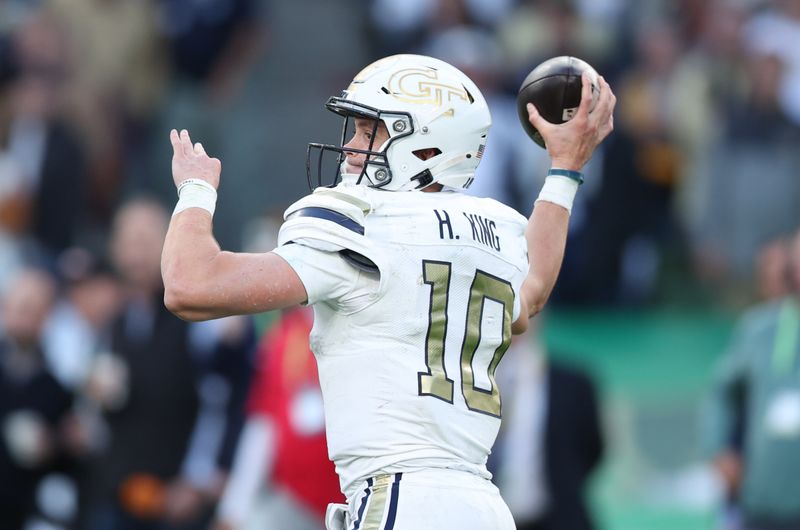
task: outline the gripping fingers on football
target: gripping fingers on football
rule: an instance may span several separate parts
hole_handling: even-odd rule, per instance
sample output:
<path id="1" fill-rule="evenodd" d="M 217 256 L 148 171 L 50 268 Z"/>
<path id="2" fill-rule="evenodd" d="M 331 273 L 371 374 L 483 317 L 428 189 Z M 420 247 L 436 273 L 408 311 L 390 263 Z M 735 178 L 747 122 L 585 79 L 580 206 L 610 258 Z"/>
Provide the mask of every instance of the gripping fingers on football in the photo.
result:
<path id="1" fill-rule="evenodd" d="M 596 132 L 598 138 L 598 142 L 607 136 L 613 129 L 613 112 L 616 101 L 616 98 L 611 90 L 609 85 L 601 75 L 598 79 L 599 89 L 599 95 L 597 103 L 592 113 L 589 117 L 589 124 Z"/>
<path id="2" fill-rule="evenodd" d="M 537 109 L 534 104 L 529 102 L 526 106 L 528 113 L 529 122 L 536 128 L 541 131 L 541 127 L 543 120 L 546 124 L 547 122 L 542 119 Z"/>
<path id="3" fill-rule="evenodd" d="M 581 100 L 575 116 L 571 119 L 580 122 L 588 119 L 592 105 L 592 84 L 588 73 L 584 72 L 582 75 L 582 89 Z M 544 137 L 548 137 L 546 131 L 558 126 L 544 119 L 532 103 L 528 103 L 527 106 L 529 121 Z"/>
<path id="4" fill-rule="evenodd" d="M 613 113 L 616 103 L 616 97 L 605 79 L 601 76 L 599 79 L 600 85 L 600 97 L 595 110 L 599 125 L 600 138 L 604 138 L 614 129 L 613 118 Z"/>
<path id="5" fill-rule="evenodd" d="M 592 106 L 592 83 L 589 74 L 583 71 L 582 76 L 581 98 L 578 109 L 575 115 L 572 119 L 578 122 L 582 122 L 589 119 Z"/>

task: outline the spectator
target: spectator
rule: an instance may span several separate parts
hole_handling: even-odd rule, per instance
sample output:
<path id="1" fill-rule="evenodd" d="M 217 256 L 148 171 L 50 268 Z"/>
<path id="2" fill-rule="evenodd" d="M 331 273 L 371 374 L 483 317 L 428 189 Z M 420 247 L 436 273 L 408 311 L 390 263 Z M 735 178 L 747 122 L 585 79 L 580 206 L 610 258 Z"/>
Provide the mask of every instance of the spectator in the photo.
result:
<path id="1" fill-rule="evenodd" d="M 781 70 L 776 89 L 778 103 L 783 113 L 790 118 L 795 125 L 800 125 L 800 96 L 797 87 L 800 82 L 800 0 L 781 0 L 773 3 L 773 8 L 755 16 L 746 28 L 745 37 L 749 48 L 759 55 L 774 57 L 780 62 Z"/>
<path id="2" fill-rule="evenodd" d="M 61 59 L 67 79 L 63 90 L 69 117 L 79 132 L 88 152 L 88 171 L 90 184 L 87 190 L 89 226 L 102 239 L 127 178 L 144 158 L 146 143 L 145 135 L 155 118 L 156 111 L 164 96 L 166 66 L 164 47 L 156 28 L 156 10 L 153 1 L 101 0 L 50 0 L 46 5 L 45 11 L 63 36 Z"/>
<path id="3" fill-rule="evenodd" d="M 219 0 L 212 2 L 199 2 L 195 0 L 156 0 L 159 35 L 165 46 L 165 56 L 170 66 L 167 94 L 161 106 L 156 126 L 148 139 L 149 157 L 139 170 L 133 187 L 157 194 L 163 199 L 173 200 L 174 191 L 157 178 L 162 162 L 170 156 L 158 139 L 176 123 L 203 133 L 207 147 L 221 153 L 239 152 L 252 136 L 248 117 L 253 116 L 255 102 L 247 97 L 247 86 L 253 81 L 254 70 L 267 47 L 267 3 L 254 0 Z M 246 200 L 249 191 L 245 188 L 235 188 L 243 197 L 239 200 L 220 204 L 219 237 L 234 247 L 240 246 L 238 229 L 246 214 L 251 213 L 254 205 Z M 263 169 L 260 159 L 254 157 L 245 160 L 243 164 L 229 166 L 237 175 L 260 174 Z M 240 186 L 240 179 L 231 179 L 231 186 Z"/>
<path id="4" fill-rule="evenodd" d="M 476 30 L 492 28 L 501 23 L 508 17 L 518 0 L 496 0 L 490 4 L 477 0 L 370 0 L 369 4 L 367 30 L 377 56 L 391 55 L 398 53 L 418 53 L 426 41 L 436 38 L 438 33 L 443 33 L 452 28 L 463 27 L 470 27 Z"/>
<path id="5" fill-rule="evenodd" d="M 727 352 L 720 362 L 715 383 L 710 396 L 707 422 L 709 450 L 730 497 L 739 499 L 745 529 L 751 530 L 800 528 L 800 498 L 796 493 L 800 488 L 800 366 L 797 361 L 800 350 L 800 309 L 796 298 L 800 289 L 800 234 L 796 234 L 791 244 L 791 294 L 778 299 L 765 302 L 746 312 L 740 320 Z"/>
<path id="6" fill-rule="evenodd" d="M 251 392 L 248 420 L 237 451 L 236 464 L 217 514 L 217 530 L 248 528 L 279 528 L 287 530 L 311 530 L 323 527 L 327 503 L 334 501 L 343 502 L 334 468 L 328 457 L 324 428 L 323 405 L 316 364 L 308 343 L 313 317 L 309 309 L 299 308 L 284 313 L 262 341 L 259 356 L 259 366 Z M 265 492 L 257 497 L 259 488 Z"/>
<path id="7" fill-rule="evenodd" d="M 786 237 L 781 237 L 767 243 L 758 254 L 756 266 L 756 277 L 757 295 L 760 300 L 765 302 L 779 299 L 789 296 L 793 289 L 790 275 L 791 267 L 791 242 Z"/>
<path id="8" fill-rule="evenodd" d="M 595 527 L 586 500 L 588 478 L 600 462 L 604 445 L 597 394 L 591 378 L 581 370 L 547 357 L 542 344 L 529 333 L 515 340 L 498 372 L 504 391 L 507 422 L 501 431 L 497 445 L 497 455 L 493 455 L 497 482 L 513 514 L 519 530 L 590 530 Z"/>
<path id="9" fill-rule="evenodd" d="M 109 326 L 118 313 L 121 296 L 119 283 L 107 264 L 91 255 L 86 249 L 74 247 L 63 253 L 58 260 L 60 272 L 64 283 L 64 296 L 56 305 L 47 323 L 44 337 L 45 353 L 55 375 L 65 387 L 79 391 L 86 382 L 95 355 L 109 348 Z"/>
<path id="10" fill-rule="evenodd" d="M 608 78 L 608 71 L 601 66 L 615 56 L 617 35 L 610 31 L 613 25 L 605 22 L 600 23 L 589 18 L 575 2 L 556 0 L 522 0 L 499 25 L 498 35 L 511 62 L 511 66 L 521 73 L 529 71 L 533 66 L 550 57 L 561 55 L 575 55 L 591 63 Z"/>
<path id="11" fill-rule="evenodd" d="M 244 370 L 238 369 L 247 359 L 249 321 L 240 319 L 226 320 L 193 327 L 171 315 L 164 307 L 160 270 L 160 254 L 168 219 L 166 211 L 158 204 L 147 199 L 136 199 L 125 204 L 116 215 L 112 233 L 112 259 L 124 284 L 125 296 L 121 314 L 112 325 L 110 354 L 98 357 L 88 383 L 88 392 L 104 408 L 109 434 L 109 443 L 93 460 L 88 477 L 87 529 L 97 530 L 201 528 L 208 520 L 224 474 L 224 448 L 233 446 L 230 431 L 237 427 L 233 414 L 242 384 Z"/>
<path id="12" fill-rule="evenodd" d="M 637 34 L 637 61 L 622 81 L 617 131 L 604 150 L 602 186 L 589 208 L 588 226 L 584 243 L 583 279 L 573 283 L 569 293 L 563 292 L 566 301 L 579 302 L 640 304 L 652 301 L 661 267 L 663 250 L 671 234 L 671 207 L 672 191 L 681 167 L 681 157 L 673 138 L 669 118 L 676 103 L 674 88 L 670 84 L 681 46 L 673 22 L 662 21 L 643 26 Z M 620 201 L 628 206 L 623 210 L 619 208 Z"/>
<path id="13" fill-rule="evenodd" d="M 70 393 L 62 387 L 49 371 L 43 355 L 41 340 L 42 330 L 55 299 L 55 283 L 49 274 L 39 270 L 26 269 L 19 273 L 3 300 L 1 313 L 3 334 L 0 340 L 0 478 L 0 529 L 21 530 L 28 519 L 36 513 L 34 493 L 41 476 L 53 469 L 59 452 L 59 430 L 68 413 L 72 399 Z"/>
<path id="14" fill-rule="evenodd" d="M 793 230 L 797 223 L 797 213 L 800 202 L 800 181 L 795 176 L 800 159 L 795 148 L 800 137 L 800 129 L 790 121 L 780 103 L 780 90 L 783 67 L 779 57 L 751 50 L 743 59 L 744 81 L 729 74 L 729 84 L 737 88 L 727 90 L 734 97 L 727 100 L 720 138 L 709 152 L 708 181 L 695 246 L 699 251 L 702 265 L 717 283 L 742 283 L 752 277 L 753 257 L 764 244 L 776 236 Z M 771 171 L 763 172 L 766 163 Z"/>
<path id="15" fill-rule="evenodd" d="M 725 502 L 722 511 L 722 530 L 741 530 L 741 510 L 738 485 L 741 474 L 741 462 L 743 447 L 743 433 L 745 417 L 744 402 L 741 395 L 731 400 L 731 425 L 727 430 L 729 438 L 723 450 L 714 460 L 714 465 L 723 480 Z M 756 280 L 757 296 L 760 303 L 774 302 L 790 295 L 792 291 L 790 273 L 790 241 L 785 238 L 778 238 L 764 246 L 756 259 Z"/>
<path id="16" fill-rule="evenodd" d="M 32 15 L 13 33 L 9 58 L 13 67 L 5 86 L 0 83 L 0 175 L 0 228 L 15 235 L 20 242 L 29 239 L 44 251 L 46 257 L 53 260 L 57 254 L 76 242 L 86 204 L 86 157 L 82 146 L 63 116 L 66 67 L 62 50 L 63 36 L 50 18 L 40 11 Z"/>
<path id="17" fill-rule="evenodd" d="M 684 162 L 676 190 L 676 211 L 689 235 L 696 237 L 706 208 L 717 199 L 716 189 L 710 186 L 714 171 L 712 163 L 714 151 L 726 132 L 735 109 L 746 104 L 750 83 L 741 32 L 749 14 L 743 2 L 732 2 L 728 0 L 714 0 L 702 3 L 698 37 L 680 57 L 671 80 L 673 99 L 669 121 L 672 134 Z M 717 249 L 706 241 L 696 243 L 694 251 L 700 274 L 709 278 L 725 274 L 723 261 Z"/>

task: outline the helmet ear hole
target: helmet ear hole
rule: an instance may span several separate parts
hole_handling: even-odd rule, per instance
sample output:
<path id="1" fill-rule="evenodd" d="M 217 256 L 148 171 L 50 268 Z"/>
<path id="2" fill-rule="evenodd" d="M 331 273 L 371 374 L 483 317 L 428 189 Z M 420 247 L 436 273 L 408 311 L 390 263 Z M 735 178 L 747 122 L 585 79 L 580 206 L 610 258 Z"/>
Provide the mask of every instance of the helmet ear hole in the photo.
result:
<path id="1" fill-rule="evenodd" d="M 425 148 L 423 149 L 419 149 L 412 152 L 417 158 L 424 161 L 439 155 L 443 152 L 437 148 Z"/>

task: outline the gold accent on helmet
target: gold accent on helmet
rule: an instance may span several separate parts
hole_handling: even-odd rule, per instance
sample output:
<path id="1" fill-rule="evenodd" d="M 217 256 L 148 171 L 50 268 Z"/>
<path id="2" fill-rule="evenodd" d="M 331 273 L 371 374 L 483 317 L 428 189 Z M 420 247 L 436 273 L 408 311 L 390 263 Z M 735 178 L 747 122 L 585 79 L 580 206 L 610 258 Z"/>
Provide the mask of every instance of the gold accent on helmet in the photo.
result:
<path id="1" fill-rule="evenodd" d="M 438 82 L 439 76 L 436 70 L 424 67 L 412 67 L 395 72 L 388 81 L 388 88 L 392 96 L 401 101 L 409 103 L 439 107 L 457 98 L 468 102 L 470 99 L 469 94 L 463 86 L 455 86 Z"/>

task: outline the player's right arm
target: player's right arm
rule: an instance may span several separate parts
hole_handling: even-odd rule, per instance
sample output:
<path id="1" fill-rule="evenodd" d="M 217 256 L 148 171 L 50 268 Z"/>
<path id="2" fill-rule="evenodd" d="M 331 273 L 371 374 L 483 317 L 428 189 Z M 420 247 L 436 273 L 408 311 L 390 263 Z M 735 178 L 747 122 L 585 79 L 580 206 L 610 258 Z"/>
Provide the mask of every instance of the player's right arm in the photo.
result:
<path id="1" fill-rule="evenodd" d="M 205 320 L 235 314 L 248 314 L 297 305 L 308 300 L 305 287 L 294 270 L 283 258 L 273 253 L 254 254 L 225 252 L 221 250 L 212 233 L 212 216 L 210 212 L 198 207 L 191 207 L 173 215 L 163 248 L 161 265 L 165 291 L 165 304 L 174 313 L 185 320 Z M 170 135 L 173 148 L 172 172 L 176 186 L 190 178 L 202 180 L 217 189 L 221 170 L 220 161 L 207 155 L 200 144 L 193 144 L 187 131 L 178 132 L 173 130 Z"/>
<path id="2" fill-rule="evenodd" d="M 581 102 L 578 111 L 573 119 L 563 124 L 557 125 L 549 123 L 540 115 L 532 104 L 528 105 L 530 123 L 544 136 L 552 168 L 574 171 L 580 171 L 589 160 L 595 149 L 613 129 L 613 110 L 617 100 L 604 78 L 599 77 L 600 93 L 595 109 L 590 114 L 591 96 L 591 84 L 588 76 L 584 73 Z M 555 284 L 564 254 L 569 218 L 569 211 L 564 207 L 546 200 L 538 200 L 527 225 L 526 237 L 530 267 L 521 289 L 522 312 L 511 328 L 515 334 L 527 330 L 527 320 L 543 308 Z"/>

